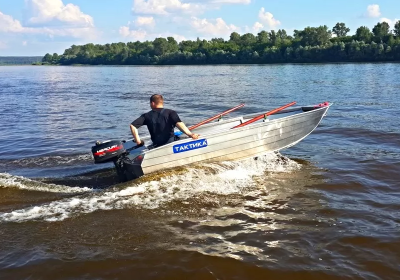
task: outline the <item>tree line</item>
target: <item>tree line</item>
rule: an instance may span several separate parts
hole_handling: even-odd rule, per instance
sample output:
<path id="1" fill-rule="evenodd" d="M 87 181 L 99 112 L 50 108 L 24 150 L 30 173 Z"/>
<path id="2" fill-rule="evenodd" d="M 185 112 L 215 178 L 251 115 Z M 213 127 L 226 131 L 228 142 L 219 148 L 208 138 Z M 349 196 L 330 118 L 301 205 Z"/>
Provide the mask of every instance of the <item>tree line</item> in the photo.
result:
<path id="1" fill-rule="evenodd" d="M 0 56 L 0 65 L 29 65 L 35 63 L 39 63 L 42 61 L 43 57 L 44 56 L 35 56 L 31 57 L 21 56 Z"/>
<path id="2" fill-rule="evenodd" d="M 400 61 L 400 21 L 397 21 L 392 30 L 387 22 L 377 23 L 372 30 L 365 26 L 358 27 L 354 35 L 348 35 L 350 29 L 343 23 L 338 23 L 330 30 L 326 25 L 317 27 L 307 27 L 302 30 L 295 30 L 292 37 L 283 29 L 260 32 L 256 35 L 248 33 L 242 35 L 233 31 L 228 41 L 221 38 L 214 38 L 210 40 L 188 40 L 178 43 L 173 37 L 163 38 L 157 38 L 153 41 L 120 43 L 116 43 L 101 45 L 97 44 L 73 45 L 64 51 L 62 55 L 48 53 L 43 58 L 42 63 L 67 65 L 78 64 L 101 65 L 173 65 L 206 64 L 234 64 L 299 63 L 342 62 Z"/>

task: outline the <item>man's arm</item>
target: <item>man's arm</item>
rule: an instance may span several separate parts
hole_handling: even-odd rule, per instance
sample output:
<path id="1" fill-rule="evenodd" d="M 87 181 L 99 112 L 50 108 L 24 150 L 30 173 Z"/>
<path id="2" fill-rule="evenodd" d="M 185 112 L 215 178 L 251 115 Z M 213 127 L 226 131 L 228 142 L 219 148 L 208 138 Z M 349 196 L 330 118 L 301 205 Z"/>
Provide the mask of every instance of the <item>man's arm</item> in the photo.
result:
<path id="1" fill-rule="evenodd" d="M 187 135 L 187 136 L 192 138 L 193 139 L 198 139 L 200 135 L 198 134 L 191 133 L 190 131 L 183 122 L 177 122 L 176 125 L 180 131 L 181 131 Z"/>
<path id="2" fill-rule="evenodd" d="M 185 134 L 193 139 L 198 139 L 200 135 L 192 133 L 190 131 L 186 126 L 180 119 L 178 115 L 175 111 L 171 111 L 170 117 L 181 132 L 185 133 Z"/>
<path id="3" fill-rule="evenodd" d="M 145 124 L 145 120 L 144 115 L 143 115 L 131 123 L 130 128 L 132 135 L 134 139 L 138 146 L 139 145 L 144 145 L 144 142 L 140 140 L 140 138 L 137 127 L 138 128 L 143 125 Z"/>
<path id="4" fill-rule="evenodd" d="M 135 127 L 131 124 L 130 127 L 132 135 L 134 139 L 138 146 L 139 145 L 144 145 L 144 142 L 140 140 L 139 134 L 137 128 Z"/>

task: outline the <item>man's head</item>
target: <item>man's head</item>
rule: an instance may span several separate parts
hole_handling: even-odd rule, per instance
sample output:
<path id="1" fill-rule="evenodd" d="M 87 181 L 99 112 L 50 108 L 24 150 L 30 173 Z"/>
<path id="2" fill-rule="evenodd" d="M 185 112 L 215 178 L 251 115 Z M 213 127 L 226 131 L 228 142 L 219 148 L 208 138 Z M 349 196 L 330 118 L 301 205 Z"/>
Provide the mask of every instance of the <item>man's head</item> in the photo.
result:
<path id="1" fill-rule="evenodd" d="M 150 106 L 152 109 L 159 108 L 163 108 L 163 102 L 164 104 L 163 96 L 158 94 L 155 94 L 150 97 Z"/>

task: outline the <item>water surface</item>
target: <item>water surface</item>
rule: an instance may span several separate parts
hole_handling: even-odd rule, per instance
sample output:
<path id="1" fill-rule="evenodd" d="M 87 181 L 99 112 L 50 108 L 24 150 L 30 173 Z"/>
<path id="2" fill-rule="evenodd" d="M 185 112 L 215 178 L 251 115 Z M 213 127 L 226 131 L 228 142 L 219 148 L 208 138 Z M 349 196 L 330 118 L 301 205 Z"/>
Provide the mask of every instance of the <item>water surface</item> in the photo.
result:
<path id="1" fill-rule="evenodd" d="M 128 67 L 0 67 L 0 261 L 0 279 L 276 279 L 399 279 L 400 271 L 400 136 L 399 121 L 400 64 L 332 64 L 318 65 Z M 313 133 L 297 145 L 278 154 L 268 154 L 255 159 L 192 166 L 159 172 L 128 183 L 118 184 L 111 165 L 94 165 L 89 151 L 95 140 L 130 139 L 129 123 L 149 108 L 149 96 L 154 93 L 164 94 L 167 108 L 175 109 L 186 124 L 190 125 L 242 103 L 247 105 L 230 116 L 265 111 L 295 101 L 302 105 L 315 104 L 327 101 L 334 103 L 327 116 Z"/>

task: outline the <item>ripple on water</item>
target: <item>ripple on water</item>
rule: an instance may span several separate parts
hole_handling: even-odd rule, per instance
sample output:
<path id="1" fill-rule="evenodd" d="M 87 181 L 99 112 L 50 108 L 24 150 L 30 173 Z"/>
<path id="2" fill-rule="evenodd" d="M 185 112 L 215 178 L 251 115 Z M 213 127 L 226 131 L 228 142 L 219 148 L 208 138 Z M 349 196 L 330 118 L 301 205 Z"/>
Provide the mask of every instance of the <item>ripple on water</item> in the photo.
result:
<path id="1" fill-rule="evenodd" d="M 10 86 L 0 88 L 0 102 L 5 110 L 1 111 L 0 124 L 2 147 L 0 154 L 0 237 L 0 279 L 80 279 L 136 278 L 141 279 L 329 279 L 397 280 L 399 274 L 400 228 L 398 183 L 399 178 L 400 132 L 396 116 L 399 105 L 398 95 L 400 68 L 398 64 L 320 64 L 308 65 L 165 67 L 14 67 L 0 68 L 0 78 Z M 116 185 L 109 169 L 85 173 L 92 160 L 86 156 L 94 139 L 128 138 L 130 121 L 148 110 L 148 96 L 160 91 L 167 100 L 168 107 L 176 109 L 185 122 L 193 124 L 241 103 L 247 105 L 232 116 L 272 109 L 295 99 L 300 104 L 315 104 L 326 100 L 334 103 L 327 116 L 315 132 L 285 153 L 300 159 L 284 161 L 275 160 L 244 163 L 225 163 L 164 171 L 129 183 Z M 112 186 L 104 190 L 91 190 L 100 186 Z"/>

